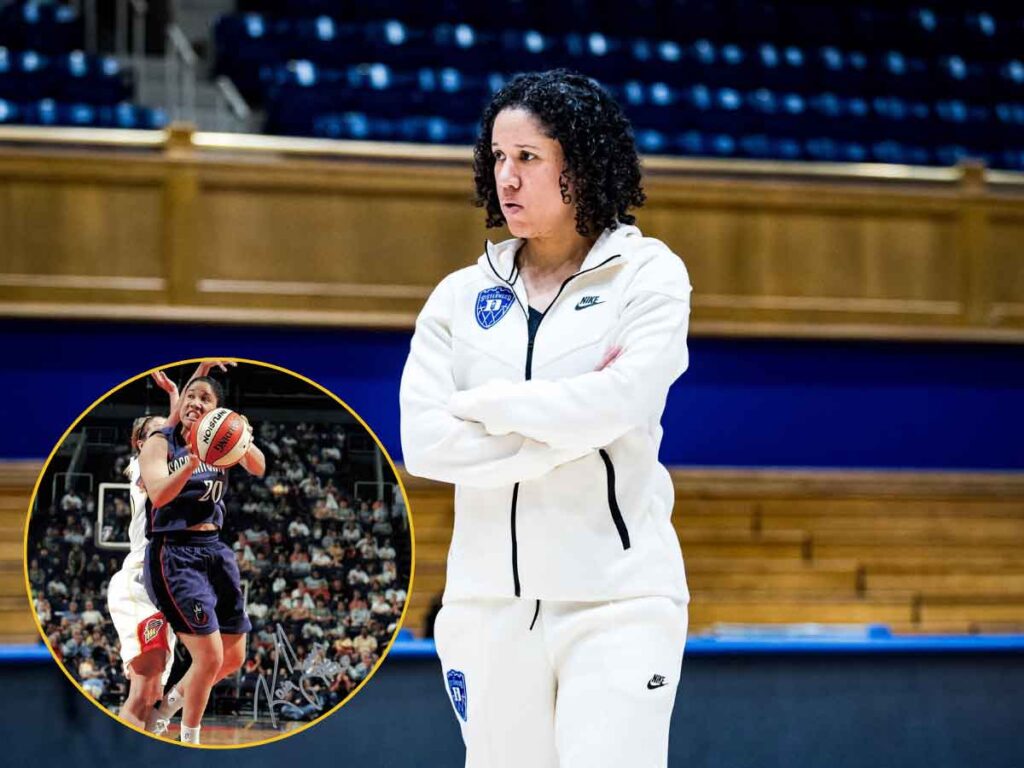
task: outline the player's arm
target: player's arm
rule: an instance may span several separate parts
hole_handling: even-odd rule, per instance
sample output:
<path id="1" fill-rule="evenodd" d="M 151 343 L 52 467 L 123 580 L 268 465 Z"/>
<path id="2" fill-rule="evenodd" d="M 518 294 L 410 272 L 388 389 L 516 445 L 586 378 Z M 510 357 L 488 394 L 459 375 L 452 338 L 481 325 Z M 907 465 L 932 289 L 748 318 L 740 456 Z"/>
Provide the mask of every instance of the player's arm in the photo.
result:
<path id="1" fill-rule="evenodd" d="M 170 474 L 167 464 L 167 440 L 162 434 L 156 434 L 144 443 L 139 456 L 140 473 L 150 500 L 155 507 L 163 506 L 176 498 L 200 463 L 198 456 L 189 452 L 189 460 L 181 467 Z"/>
<path id="2" fill-rule="evenodd" d="M 178 404 L 179 391 L 177 387 L 162 370 L 151 374 L 158 386 L 168 392 L 170 399 L 170 411 L 167 421 L 167 426 L 175 426 L 179 423 Z M 186 389 L 192 380 L 198 377 L 208 375 L 211 370 L 216 367 L 223 371 L 227 371 L 228 366 L 235 367 L 237 363 L 230 360 L 204 360 L 199 364 L 194 372 L 187 381 L 182 390 Z"/>
<path id="3" fill-rule="evenodd" d="M 688 367 L 687 337 L 690 285 L 681 261 L 675 269 L 670 261 L 637 281 L 627 293 L 613 343 L 620 350 L 613 360 L 598 370 L 560 380 L 498 381 L 453 394 L 448 405 L 453 415 L 480 423 L 492 435 L 518 434 L 560 448 L 580 447 L 603 448 L 632 429 L 646 425 L 663 406 L 670 386 Z"/>
<path id="4" fill-rule="evenodd" d="M 432 294 L 418 318 L 400 389 L 401 421 L 401 438 L 406 469 L 412 474 L 445 482 L 480 487 L 498 487 L 542 476 L 557 466 L 585 455 L 590 449 L 557 450 L 542 442 L 517 434 L 491 435 L 482 424 L 462 419 L 449 412 L 448 401 L 455 392 L 452 343 L 450 322 L 453 299 L 451 281 L 445 280 Z"/>
<path id="5" fill-rule="evenodd" d="M 246 438 L 249 442 L 249 446 L 239 463 L 247 472 L 257 477 L 263 477 L 266 471 L 266 459 L 264 454 L 254 442 L 252 428 L 246 417 L 242 416 L 246 426 L 247 434 Z"/>

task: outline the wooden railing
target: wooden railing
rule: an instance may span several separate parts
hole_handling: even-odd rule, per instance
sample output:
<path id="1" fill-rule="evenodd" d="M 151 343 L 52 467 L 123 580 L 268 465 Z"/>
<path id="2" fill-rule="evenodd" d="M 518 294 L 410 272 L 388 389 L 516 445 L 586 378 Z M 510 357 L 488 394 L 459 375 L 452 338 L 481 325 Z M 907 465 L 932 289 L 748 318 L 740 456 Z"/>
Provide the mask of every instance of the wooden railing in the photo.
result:
<path id="1" fill-rule="evenodd" d="M 484 230 L 481 212 L 470 204 L 473 191 L 469 149 L 194 132 L 177 126 L 165 132 L 0 127 L 0 316 L 146 319 L 409 328 L 430 290 L 444 274 L 475 261 L 485 237 L 504 239 L 505 230 Z M 638 213 L 644 233 L 664 239 L 685 259 L 694 285 L 693 334 L 1023 341 L 1024 333 L 1024 175 L 990 171 L 970 164 L 957 168 L 725 161 L 648 157 L 644 162 L 649 204 Z"/>

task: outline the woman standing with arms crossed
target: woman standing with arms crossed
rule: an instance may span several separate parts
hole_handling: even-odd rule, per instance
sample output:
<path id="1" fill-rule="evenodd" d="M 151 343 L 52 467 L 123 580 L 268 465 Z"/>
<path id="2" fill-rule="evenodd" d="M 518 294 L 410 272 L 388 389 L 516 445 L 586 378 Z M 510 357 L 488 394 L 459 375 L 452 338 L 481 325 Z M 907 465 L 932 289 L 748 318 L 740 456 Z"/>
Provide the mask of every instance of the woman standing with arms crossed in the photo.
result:
<path id="1" fill-rule="evenodd" d="M 669 725 L 685 643 L 688 595 L 679 544 L 670 520 L 675 492 L 668 472 L 658 461 L 660 421 L 669 387 L 686 369 L 690 284 L 683 263 L 662 242 L 642 236 L 627 211 L 644 203 L 638 158 L 629 123 L 615 103 L 593 80 L 560 70 L 514 77 L 486 107 L 474 158 L 478 204 L 486 208 L 488 226 L 506 225 L 515 238 L 486 248 L 477 265 L 457 271 L 440 282 L 419 316 L 401 387 L 403 452 L 409 473 L 455 484 L 455 520 L 443 607 L 434 626 L 437 649 L 467 749 L 467 766 L 553 768 L 667 765 Z"/>

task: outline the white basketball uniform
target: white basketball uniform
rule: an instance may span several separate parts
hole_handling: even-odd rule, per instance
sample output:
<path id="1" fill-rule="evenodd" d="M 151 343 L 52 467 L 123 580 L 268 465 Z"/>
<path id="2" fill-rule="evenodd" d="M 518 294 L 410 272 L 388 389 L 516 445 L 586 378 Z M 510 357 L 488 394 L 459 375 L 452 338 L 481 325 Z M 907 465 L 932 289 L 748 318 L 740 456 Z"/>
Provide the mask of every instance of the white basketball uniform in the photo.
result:
<path id="1" fill-rule="evenodd" d="M 160 649 L 166 650 L 166 662 L 161 681 L 166 684 L 172 665 L 175 636 L 163 614 L 150 600 L 144 585 L 143 564 L 148 540 L 146 536 L 146 494 L 141 482 L 141 473 L 137 456 L 131 458 L 128 470 L 131 485 L 130 494 L 132 515 L 129 527 L 129 539 L 131 548 L 120 569 L 109 581 L 107 601 L 108 609 L 119 637 L 125 674 L 131 676 L 129 663 L 145 651 Z"/>

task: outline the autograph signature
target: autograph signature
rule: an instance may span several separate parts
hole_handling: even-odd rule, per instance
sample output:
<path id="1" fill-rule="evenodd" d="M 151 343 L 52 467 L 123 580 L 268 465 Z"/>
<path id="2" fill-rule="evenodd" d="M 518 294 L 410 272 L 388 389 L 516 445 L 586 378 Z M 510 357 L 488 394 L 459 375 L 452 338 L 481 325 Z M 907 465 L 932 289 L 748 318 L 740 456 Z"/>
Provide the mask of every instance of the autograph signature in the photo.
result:
<path id="1" fill-rule="evenodd" d="M 290 696 L 294 691 L 319 711 L 324 706 L 321 697 L 311 686 L 314 680 L 321 680 L 329 686 L 342 669 L 341 665 L 326 659 L 327 644 L 313 643 L 311 655 L 299 660 L 282 626 L 278 623 L 275 627 L 274 646 L 274 667 L 268 683 L 267 675 L 261 675 L 257 680 L 253 703 L 253 720 L 258 720 L 261 692 L 266 699 L 272 727 L 277 728 L 277 708 L 287 705 L 297 706 Z M 285 679 L 278 680 L 283 670 Z"/>

